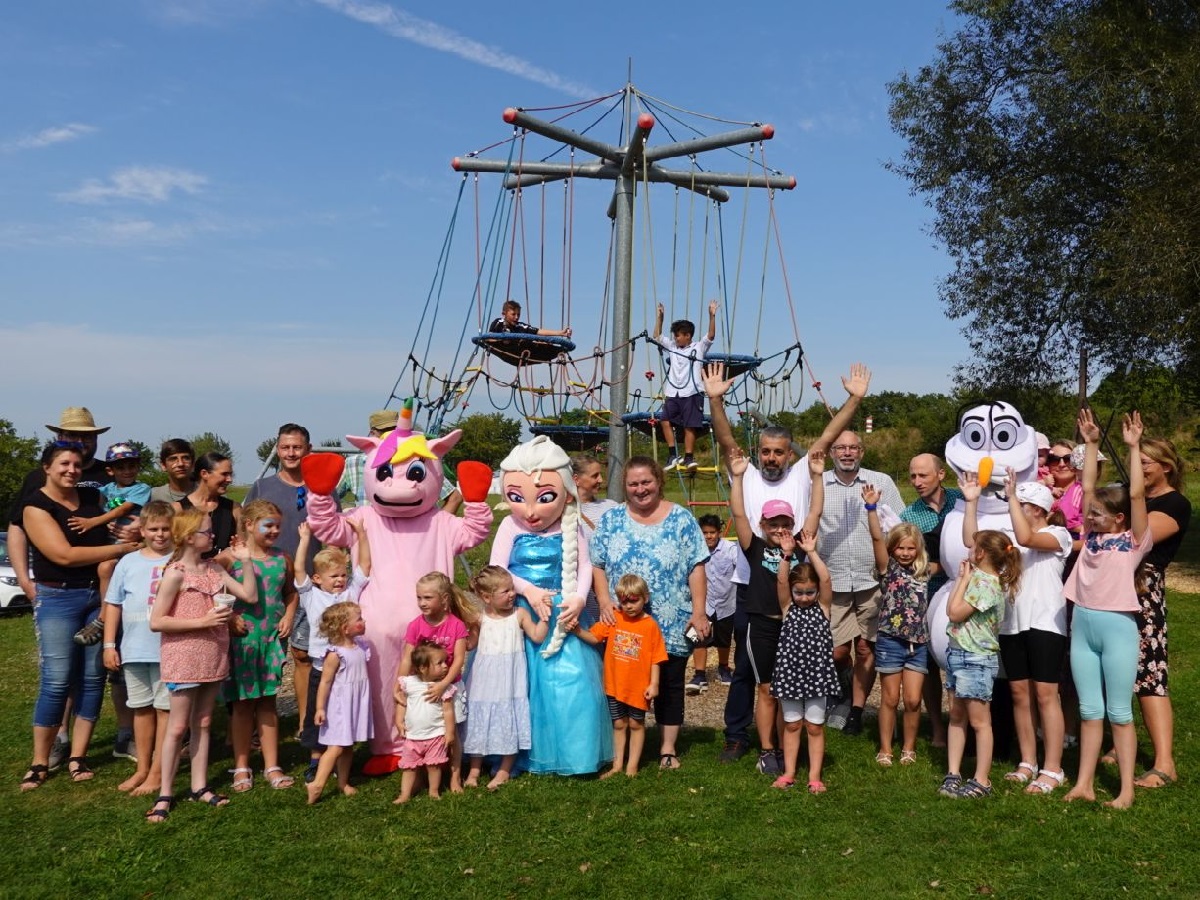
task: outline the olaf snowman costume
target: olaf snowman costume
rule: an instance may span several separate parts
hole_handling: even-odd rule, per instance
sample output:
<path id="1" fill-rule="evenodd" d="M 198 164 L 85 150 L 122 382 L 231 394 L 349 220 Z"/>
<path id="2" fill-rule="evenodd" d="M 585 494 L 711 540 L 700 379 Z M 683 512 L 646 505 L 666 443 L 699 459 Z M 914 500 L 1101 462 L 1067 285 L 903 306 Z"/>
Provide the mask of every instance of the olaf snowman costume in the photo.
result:
<path id="1" fill-rule="evenodd" d="M 978 504 L 978 530 L 1000 530 L 1016 543 L 1003 486 L 1007 467 L 1015 469 L 1018 483 L 1035 480 L 1037 465 L 1037 442 L 1035 430 L 1026 424 L 1016 408 L 1005 402 L 997 401 L 978 405 L 964 412 L 959 419 L 959 430 L 946 444 L 945 461 L 961 480 L 964 473 L 986 471 L 990 460 L 991 470 Z M 960 498 L 946 518 L 942 529 L 940 547 L 941 566 L 951 580 L 941 588 L 928 605 L 927 616 L 930 649 L 939 667 L 945 670 L 948 644 L 946 606 L 953 590 L 961 562 L 969 556 L 962 538 L 962 529 L 966 505 Z"/>

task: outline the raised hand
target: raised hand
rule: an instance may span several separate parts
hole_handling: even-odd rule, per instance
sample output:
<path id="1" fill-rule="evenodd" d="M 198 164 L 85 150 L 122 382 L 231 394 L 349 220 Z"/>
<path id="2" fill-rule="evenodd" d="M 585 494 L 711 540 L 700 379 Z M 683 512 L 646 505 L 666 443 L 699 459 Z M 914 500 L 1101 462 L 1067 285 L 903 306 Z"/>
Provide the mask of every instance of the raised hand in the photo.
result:
<path id="1" fill-rule="evenodd" d="M 842 383 L 848 394 L 861 399 L 868 393 L 871 375 L 870 371 L 864 364 L 856 363 L 851 366 L 850 376 L 842 376 Z"/>
<path id="2" fill-rule="evenodd" d="M 1005 473 L 1004 487 L 1007 494 L 1012 496 L 1018 484 L 1015 469 L 1011 466 L 1006 466 Z"/>
<path id="3" fill-rule="evenodd" d="M 1123 416 L 1122 423 L 1122 437 L 1125 444 L 1130 447 L 1136 446 L 1140 444 L 1143 434 L 1143 426 L 1139 411 L 1134 410 L 1130 413 Z"/>
<path id="4" fill-rule="evenodd" d="M 312 534 L 311 529 L 307 521 L 301 521 L 298 527 L 298 535 L 301 540 L 310 540 Z"/>
<path id="5" fill-rule="evenodd" d="M 715 298 L 709 301 L 708 307 L 708 311 L 710 316 L 715 316 L 718 309 L 718 302 Z"/>
<path id="6" fill-rule="evenodd" d="M 706 395 L 712 399 L 723 397 L 733 384 L 734 379 L 725 379 L 725 367 L 723 363 L 714 363 L 703 366 L 703 382 Z"/>
<path id="7" fill-rule="evenodd" d="M 779 545 L 785 557 L 790 557 L 793 553 L 797 545 L 794 535 L 788 534 L 780 537 L 779 541 Z"/>
<path id="8" fill-rule="evenodd" d="M 1093 444 L 1099 444 L 1101 433 L 1099 428 L 1090 409 L 1084 408 L 1079 411 L 1077 419 L 1077 426 L 1079 431 L 1086 443 Z"/>
<path id="9" fill-rule="evenodd" d="M 795 544 L 807 555 L 811 555 L 815 553 L 817 548 L 817 537 L 816 533 L 805 531 L 801 531 L 800 535 Z"/>
<path id="10" fill-rule="evenodd" d="M 826 460 L 826 452 L 818 450 L 812 450 L 808 456 L 808 461 L 810 476 L 816 477 L 821 475 L 824 472 Z"/>
<path id="11" fill-rule="evenodd" d="M 749 465 L 749 460 L 740 449 L 735 454 L 731 454 L 728 460 L 728 467 L 731 474 L 735 477 L 739 477 L 745 474 Z"/>
<path id="12" fill-rule="evenodd" d="M 979 482 L 979 477 L 977 472 L 964 472 L 959 479 L 958 486 L 964 497 L 967 502 L 977 501 L 980 497 L 982 493 L 982 487 Z"/>
<path id="13" fill-rule="evenodd" d="M 874 485 L 868 483 L 863 485 L 862 492 L 862 498 L 865 504 L 873 505 L 877 504 L 882 495 L 880 491 L 874 487 Z"/>

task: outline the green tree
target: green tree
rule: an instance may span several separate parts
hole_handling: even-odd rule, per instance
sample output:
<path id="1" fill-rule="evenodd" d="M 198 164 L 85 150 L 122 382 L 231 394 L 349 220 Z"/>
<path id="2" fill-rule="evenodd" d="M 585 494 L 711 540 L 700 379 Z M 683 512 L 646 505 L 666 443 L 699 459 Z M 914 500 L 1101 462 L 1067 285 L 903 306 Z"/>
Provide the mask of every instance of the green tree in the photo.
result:
<path id="1" fill-rule="evenodd" d="M 1131 360 L 1149 360 L 1183 369 L 1191 386 L 1200 367 L 1200 268 L 1193 265 L 1200 249 L 1200 180 L 1194 177 L 1195 148 L 1200 145 L 1200 8 L 1190 0 L 955 0 L 962 26 L 939 45 L 933 62 L 890 83 L 892 124 L 908 145 L 903 158 L 888 165 L 934 208 L 933 234 L 949 252 L 955 268 L 939 289 L 949 316 L 962 320 L 972 355 L 959 371 L 963 380 L 987 383 L 1070 382 L 1084 349 L 1101 371 L 1122 368 Z"/>
<path id="2" fill-rule="evenodd" d="M 29 472 L 37 466 L 40 458 L 41 445 L 36 437 L 23 438 L 18 435 L 10 420 L 0 419 L 0 509 L 6 514 L 16 499 L 24 479 Z"/>
<path id="3" fill-rule="evenodd" d="M 265 464 L 274 457 L 276 445 L 278 442 L 278 437 L 274 435 L 260 442 L 256 449 L 256 456 L 260 463 Z M 277 459 L 273 461 L 274 468 L 278 469 L 278 462 Z"/>
<path id="4" fill-rule="evenodd" d="M 495 469 L 521 438 L 522 425 L 519 421 L 505 417 L 500 413 L 483 414 L 477 413 L 464 418 L 451 428 L 444 429 L 445 433 L 457 428 L 462 430 L 463 436 L 442 461 L 451 472 L 458 462 L 469 459 L 483 462 Z"/>
<path id="5" fill-rule="evenodd" d="M 197 458 L 209 452 L 217 452 L 234 460 L 234 455 L 230 444 L 219 435 L 210 431 L 192 436 L 186 439 L 192 444 Z"/>

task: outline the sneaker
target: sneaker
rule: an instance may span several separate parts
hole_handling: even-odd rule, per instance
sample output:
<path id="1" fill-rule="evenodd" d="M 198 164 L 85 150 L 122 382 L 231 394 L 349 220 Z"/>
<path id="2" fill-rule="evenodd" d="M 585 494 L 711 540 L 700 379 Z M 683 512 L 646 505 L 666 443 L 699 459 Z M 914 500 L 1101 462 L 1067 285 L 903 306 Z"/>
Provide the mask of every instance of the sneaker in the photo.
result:
<path id="1" fill-rule="evenodd" d="M 732 677 L 733 673 L 731 668 L 725 667 L 719 667 L 717 677 L 718 682 L 724 685 L 728 685 L 732 683 Z"/>
<path id="2" fill-rule="evenodd" d="M 937 791 L 938 794 L 946 797 L 957 798 L 959 789 L 963 782 L 961 775 L 957 774 L 947 774 L 943 780 Z"/>
<path id="3" fill-rule="evenodd" d="M 137 763 L 136 750 L 132 735 L 118 735 L 113 744 L 112 757 L 126 759 Z"/>
<path id="4" fill-rule="evenodd" d="M 747 743 L 736 741 L 726 741 L 722 750 L 718 758 L 720 763 L 733 763 L 741 759 L 750 750 Z"/>
<path id="5" fill-rule="evenodd" d="M 672 471 L 681 467 L 682 459 L 677 455 L 672 454 L 666 463 L 663 467 L 664 472 Z"/>
<path id="6" fill-rule="evenodd" d="M 691 456 L 685 456 L 683 463 L 683 467 L 689 472 L 695 472 L 698 468 L 698 462 Z"/>
<path id="7" fill-rule="evenodd" d="M 319 759 L 310 759 L 310 760 L 305 770 L 303 778 L 306 784 L 313 782 L 317 773 L 319 763 Z"/>
<path id="8" fill-rule="evenodd" d="M 685 693 L 688 695 L 698 695 L 708 691 L 708 682 L 706 676 L 698 673 L 685 685 Z"/>
<path id="9" fill-rule="evenodd" d="M 103 623 L 97 618 L 85 625 L 74 634 L 73 639 L 76 644 L 83 646 L 90 646 L 95 644 L 101 640 L 103 636 Z"/>
<path id="10" fill-rule="evenodd" d="M 862 709 L 853 708 L 848 716 L 842 729 L 842 733 L 849 736 L 857 736 L 861 734 L 863 730 L 862 715 Z"/>
<path id="11" fill-rule="evenodd" d="M 777 776 L 782 773 L 782 769 L 779 756 L 777 751 L 773 749 L 761 751 L 759 757 L 757 764 L 757 769 L 761 774 L 768 775 Z"/>
<path id="12" fill-rule="evenodd" d="M 70 748 L 70 742 L 60 734 L 56 734 L 49 756 L 48 763 L 48 768 L 51 772 L 57 770 L 68 756 Z"/>
<path id="13" fill-rule="evenodd" d="M 849 702 L 845 701 L 839 701 L 832 706 L 827 713 L 826 724 L 829 729 L 842 730 L 847 723 L 851 710 L 851 706 Z"/>

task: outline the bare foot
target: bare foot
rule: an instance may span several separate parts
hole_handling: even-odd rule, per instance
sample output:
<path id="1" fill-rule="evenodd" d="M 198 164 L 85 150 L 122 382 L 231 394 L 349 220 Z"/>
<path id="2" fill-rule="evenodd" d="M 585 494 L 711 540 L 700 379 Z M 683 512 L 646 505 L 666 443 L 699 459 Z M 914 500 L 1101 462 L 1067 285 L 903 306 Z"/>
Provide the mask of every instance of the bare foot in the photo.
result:
<path id="1" fill-rule="evenodd" d="M 352 796 L 357 794 L 358 790 L 354 787 L 348 784 L 341 787 L 341 791 L 344 796 Z"/>
<path id="2" fill-rule="evenodd" d="M 1112 800 L 1105 802 L 1103 805 L 1109 808 L 1118 809 L 1126 809 L 1132 806 L 1134 799 L 1134 795 L 1131 791 L 1129 794 L 1123 793 Z"/>
<path id="3" fill-rule="evenodd" d="M 599 777 L 600 780 L 604 780 L 609 778 L 621 772 L 623 769 L 615 767 L 601 773 Z"/>
<path id="4" fill-rule="evenodd" d="M 117 786 L 118 791 L 127 792 L 132 791 L 144 782 L 147 777 L 147 773 L 143 773 L 134 771 L 135 773 Z"/>
<path id="5" fill-rule="evenodd" d="M 460 794 L 464 792 L 464 789 L 462 784 L 458 782 L 452 782 L 450 788 L 451 793 Z"/>
<path id="6" fill-rule="evenodd" d="M 478 787 L 478 776 L 474 774 L 470 774 L 464 783 L 464 787 L 469 788 L 474 788 Z"/>
<path id="7" fill-rule="evenodd" d="M 502 771 L 498 771 L 489 782 L 487 786 L 489 791 L 494 791 L 498 789 L 509 780 L 510 776 L 509 773 Z"/>
<path id="8" fill-rule="evenodd" d="M 159 780 L 153 780 L 147 779 L 130 792 L 131 796 L 135 796 L 158 795 L 161 786 Z"/>
<path id="9" fill-rule="evenodd" d="M 436 800 L 440 799 L 440 792 L 432 790 L 430 790 L 429 794 L 430 798 Z"/>
<path id="10" fill-rule="evenodd" d="M 395 805 L 407 803 L 411 797 L 400 794 L 393 802 Z"/>
<path id="11" fill-rule="evenodd" d="M 320 798 L 323 788 L 323 786 L 319 786 L 314 782 L 305 784 L 307 795 L 307 801 L 308 805 L 313 805 L 317 803 Z"/>
<path id="12" fill-rule="evenodd" d="M 1078 784 L 1063 797 L 1064 802 L 1072 802 L 1078 799 L 1082 799 L 1090 802 L 1094 802 L 1096 798 L 1091 787 L 1086 787 Z"/>
<path id="13" fill-rule="evenodd" d="M 637 776 L 639 769 L 635 766 L 626 768 L 625 773 L 626 776 L 631 778 Z"/>

